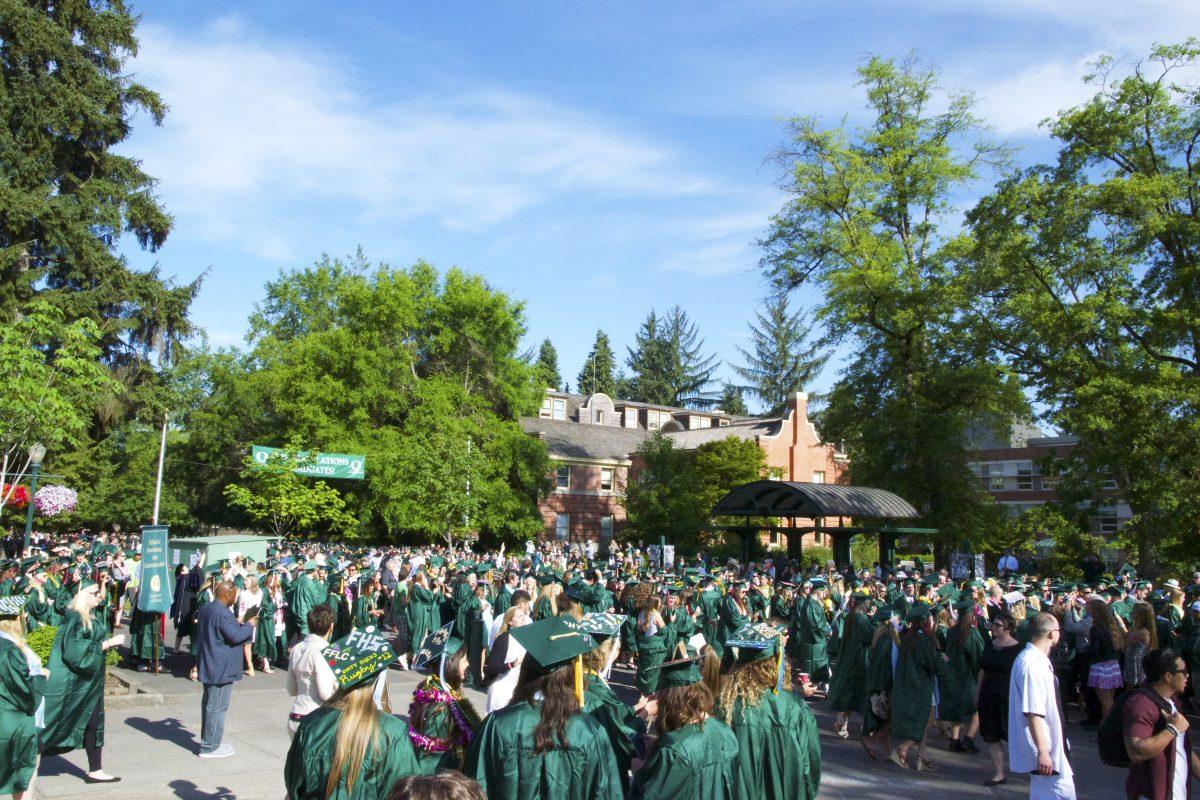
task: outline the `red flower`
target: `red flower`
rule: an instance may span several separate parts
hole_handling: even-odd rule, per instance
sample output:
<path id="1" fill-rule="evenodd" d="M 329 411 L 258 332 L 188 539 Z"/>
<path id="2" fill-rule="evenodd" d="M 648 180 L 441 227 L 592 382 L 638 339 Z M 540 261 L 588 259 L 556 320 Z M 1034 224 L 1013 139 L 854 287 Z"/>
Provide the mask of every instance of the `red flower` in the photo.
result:
<path id="1" fill-rule="evenodd" d="M 5 483 L 0 489 L 0 498 L 6 498 L 4 506 L 18 510 L 25 509 L 28 505 L 30 498 L 28 487 L 24 485 L 19 485 L 13 486 Z"/>

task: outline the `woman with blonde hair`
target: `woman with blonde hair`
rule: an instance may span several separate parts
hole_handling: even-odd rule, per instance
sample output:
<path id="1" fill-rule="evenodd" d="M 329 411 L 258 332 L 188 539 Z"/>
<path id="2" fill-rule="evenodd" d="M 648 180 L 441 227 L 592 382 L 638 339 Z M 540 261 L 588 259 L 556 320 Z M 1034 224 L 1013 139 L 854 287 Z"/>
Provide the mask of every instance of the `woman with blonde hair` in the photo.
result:
<path id="1" fill-rule="evenodd" d="M 386 681 L 387 667 L 397 659 L 387 640 L 371 629 L 354 630 L 345 639 L 332 643 L 329 649 L 338 651 L 338 691 L 325 705 L 308 714 L 301 720 L 286 757 L 284 777 L 289 800 L 374 800 L 383 796 L 402 778 L 419 773 L 420 767 L 405 724 L 398 718 L 380 710 L 375 699 L 377 683 Z"/>
<path id="2" fill-rule="evenodd" d="M 100 586 L 85 581 L 69 604 L 63 623 L 57 630 L 48 666 L 50 675 L 45 687 L 45 726 L 41 735 L 42 756 L 57 755 L 81 748 L 86 750 L 89 767 L 83 779 L 88 783 L 110 783 L 120 780 L 104 772 L 101 765 L 103 734 L 103 694 L 105 678 L 105 651 L 124 642 L 123 634 L 106 638 L 105 622 L 93 613 L 101 601 Z"/>
<path id="3" fill-rule="evenodd" d="M 31 796 L 38 765 L 38 729 L 44 707 L 42 697 L 45 681 L 49 674 L 38 657 L 25 641 L 25 596 L 0 597 L 0 794 L 10 794 L 16 800 Z"/>
<path id="4" fill-rule="evenodd" d="M 661 612 L 662 600 L 656 595 L 651 595 L 646 599 L 637 621 L 636 632 L 637 654 L 635 684 L 643 700 L 655 692 L 659 681 L 659 671 L 668 653 L 667 627 Z"/>
<path id="5" fill-rule="evenodd" d="M 559 604 L 558 599 L 562 588 L 555 576 L 547 574 L 538 577 L 540 589 L 533 605 L 533 617 L 535 621 L 540 621 L 549 617 L 559 616 Z"/>
<path id="6" fill-rule="evenodd" d="M 1113 706 L 1115 690 L 1123 688 L 1124 683 L 1120 665 L 1125 643 L 1124 631 L 1120 619 L 1112 613 L 1104 599 L 1094 596 L 1087 604 L 1087 609 L 1092 621 L 1089 637 L 1088 651 L 1089 667 L 1087 685 L 1096 690 L 1102 708 L 1101 725 Z"/>
<path id="7" fill-rule="evenodd" d="M 1156 614 L 1151 604 L 1144 602 L 1136 602 L 1133 607 L 1131 616 L 1132 620 L 1125 639 L 1126 647 L 1123 658 L 1122 675 L 1126 690 L 1131 690 L 1142 684 L 1146 678 L 1142 661 L 1146 653 L 1159 647 L 1157 632 Z"/>
<path id="8" fill-rule="evenodd" d="M 260 659 L 262 671 L 266 674 L 273 674 L 271 662 L 281 660 L 287 652 L 280 638 L 284 629 L 284 597 L 278 573 L 270 572 L 264 578 L 261 584 L 261 607 L 258 626 L 255 631 L 252 646 L 252 655 Z"/>
<path id="9" fill-rule="evenodd" d="M 237 616 L 238 622 L 245 622 L 247 612 L 258 607 L 261 617 L 261 609 L 263 601 L 263 593 L 259 586 L 259 580 L 256 574 L 251 574 L 244 577 L 244 588 L 238 593 L 237 606 Z M 255 677 L 254 660 L 252 653 L 254 639 L 259 635 L 256 629 L 250 642 L 246 642 L 243 646 L 244 659 L 246 666 L 245 672 L 248 677 Z"/>
<path id="10" fill-rule="evenodd" d="M 526 654 L 525 649 L 511 635 L 512 630 L 531 623 L 532 620 L 522 605 L 513 605 L 505 613 L 498 633 L 492 644 L 484 669 L 484 682 L 488 691 L 485 712 L 487 714 L 504 707 L 508 704 L 516 687 L 519 674 L 519 668 Z"/>

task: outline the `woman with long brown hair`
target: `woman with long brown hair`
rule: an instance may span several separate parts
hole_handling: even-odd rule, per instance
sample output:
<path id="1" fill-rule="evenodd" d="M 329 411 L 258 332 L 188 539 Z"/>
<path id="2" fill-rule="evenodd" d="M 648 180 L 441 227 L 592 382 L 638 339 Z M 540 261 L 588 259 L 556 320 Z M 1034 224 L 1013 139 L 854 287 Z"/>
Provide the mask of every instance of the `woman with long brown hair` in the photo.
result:
<path id="1" fill-rule="evenodd" d="M 1095 596 L 1087 602 L 1087 609 L 1092 621 L 1089 637 L 1088 651 L 1089 667 L 1087 685 L 1096 690 L 1102 708 L 1101 723 L 1108 715 L 1113 705 L 1115 691 L 1124 687 L 1120 659 L 1124 650 L 1124 630 L 1120 619 L 1112 613 L 1104 599 Z"/>
<path id="2" fill-rule="evenodd" d="M 1142 662 L 1146 653 L 1159 647 L 1156 615 L 1152 605 L 1146 602 L 1136 602 L 1133 607 L 1131 616 L 1132 620 L 1126 638 L 1126 647 L 1123 658 L 1123 678 L 1126 690 L 1133 690 L 1145 680 L 1145 673 Z"/>
<path id="3" fill-rule="evenodd" d="M 910 769 L 907 758 L 910 749 L 915 744 L 918 749 L 916 767 L 917 771 L 933 771 L 937 768 L 928 757 L 926 749 L 926 735 L 933 716 L 935 679 L 946 679 L 946 656 L 937 652 L 933 639 L 933 626 L 930 606 L 918 602 L 913 605 L 907 616 L 908 627 L 901 638 L 891 697 L 891 734 L 897 745 L 890 759 L 903 769 Z"/>
<path id="4" fill-rule="evenodd" d="M 372 627 L 353 631 L 344 639 L 334 642 L 324 651 L 337 665 L 334 670 L 339 686 L 338 692 L 322 707 L 305 716 L 298 728 L 285 762 L 285 783 L 290 800 L 371 800 L 386 796 L 391 787 L 401 779 L 419 772 L 420 768 L 404 722 L 378 709 L 375 698 L 377 683 L 386 682 L 387 667 L 397 659 L 391 645 Z"/>
<path id="5" fill-rule="evenodd" d="M 433 673 L 414 690 L 409 712 L 409 736 L 417 753 L 422 773 L 431 774 L 444 769 L 460 769 L 467 746 L 481 723 L 481 718 L 468 699 L 463 696 L 462 688 L 468 667 L 468 653 L 461 640 L 450 636 L 443 646 L 432 648 L 427 645 L 421 648 L 420 657 L 413 665 L 414 670 L 428 666 Z M 434 632 L 427 638 L 436 638 L 439 632 Z"/>
<path id="6" fill-rule="evenodd" d="M 667 625 L 662 615 L 662 600 L 656 595 L 650 595 L 645 601 L 637 620 L 636 633 L 637 654 L 635 684 L 644 701 L 648 697 L 656 690 L 659 678 L 659 670 L 666 657 L 669 646 Z"/>
<path id="7" fill-rule="evenodd" d="M 975 696 L 984 648 L 984 640 L 978 629 L 973 593 L 963 591 L 953 606 L 958 615 L 953 626 L 946 635 L 945 652 L 948 660 L 946 678 L 939 683 L 939 720 L 950 725 L 951 750 L 957 752 L 977 752 L 973 737 L 978 729 L 978 720 Z"/>
<path id="8" fill-rule="evenodd" d="M 774 629 L 770 626 L 756 625 L 735 636 L 739 663 L 727 678 L 717 698 L 715 715 L 731 727 L 738 742 L 738 754 L 735 764 L 735 796 L 759 800 L 814 800 L 818 794 L 821 772 L 821 746 L 816 720 L 807 703 L 794 694 L 786 662 L 782 655 L 784 629 Z M 810 697 L 815 688 L 810 684 L 803 686 L 804 694 Z"/>
<path id="9" fill-rule="evenodd" d="M 622 790 L 614 753 L 604 728 L 581 709 L 585 690 L 581 655 L 597 647 L 595 640 L 580 623 L 559 615 L 511 630 L 510 634 L 527 650 L 516 689 L 508 706 L 487 716 L 467 751 L 464 774 L 477 779 L 492 800 L 531 800 L 548 797 L 557 800 L 621 800 Z"/>
<path id="10" fill-rule="evenodd" d="M 735 761 L 738 755 L 738 742 L 728 724 L 713 716 L 714 698 L 709 686 L 705 683 L 698 662 L 710 657 L 689 650 L 685 656 L 663 664 L 658 690 L 655 694 L 657 709 L 653 723 L 657 746 L 634 776 L 631 797 L 635 800 L 650 800 L 654 798 L 671 798 L 675 800 L 718 800 L 740 798 L 735 785 Z"/>

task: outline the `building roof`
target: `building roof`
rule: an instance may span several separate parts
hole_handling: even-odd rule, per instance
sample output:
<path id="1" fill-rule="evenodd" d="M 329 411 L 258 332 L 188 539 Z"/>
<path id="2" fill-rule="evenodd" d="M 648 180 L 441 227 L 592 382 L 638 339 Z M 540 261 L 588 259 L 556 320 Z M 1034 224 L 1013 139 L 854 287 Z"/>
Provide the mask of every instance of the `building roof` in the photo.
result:
<path id="1" fill-rule="evenodd" d="M 630 455 L 653 433 L 640 429 L 605 425 L 583 424 L 568 420 L 557 420 L 534 417 L 524 417 L 519 420 L 522 428 L 527 434 L 536 435 L 546 444 L 550 458 L 567 459 L 589 459 L 629 461 Z"/>
<path id="2" fill-rule="evenodd" d="M 914 519 L 920 516 L 913 506 L 894 493 L 881 489 L 846 485 L 761 480 L 734 487 L 713 507 L 712 516 L 764 516 L 813 518 L 842 516 L 861 518 L 901 519 Z"/>
<path id="3" fill-rule="evenodd" d="M 724 426 L 665 432 L 666 434 L 682 447 L 689 449 L 697 447 L 708 442 L 721 440 L 732 437 L 748 440 L 754 440 L 761 435 L 774 435 L 779 432 L 782 422 L 780 418 L 765 418 L 761 419 L 743 419 Z"/>

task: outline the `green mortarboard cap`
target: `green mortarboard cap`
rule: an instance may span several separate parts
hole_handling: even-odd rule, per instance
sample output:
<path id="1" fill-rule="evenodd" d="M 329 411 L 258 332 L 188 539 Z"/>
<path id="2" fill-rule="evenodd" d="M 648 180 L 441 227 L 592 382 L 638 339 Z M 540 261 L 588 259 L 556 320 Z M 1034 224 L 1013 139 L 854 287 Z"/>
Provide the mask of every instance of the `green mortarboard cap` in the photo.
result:
<path id="1" fill-rule="evenodd" d="M 308 561 L 304 563 L 302 568 L 305 573 L 313 572 L 322 567 L 314 561 Z"/>
<path id="2" fill-rule="evenodd" d="M 22 612 L 28 599 L 28 595 L 14 595 L 10 596 L 0 597 L 0 618 L 17 618 Z"/>
<path id="3" fill-rule="evenodd" d="M 31 568 L 40 564 L 40 559 L 36 556 L 24 559 L 20 563 L 20 568 L 21 572 L 26 572 Z"/>
<path id="4" fill-rule="evenodd" d="M 920 582 L 923 585 L 927 586 L 931 586 L 935 585 L 938 581 L 938 574 L 931 574 L 922 578 Z"/>
<path id="5" fill-rule="evenodd" d="M 509 630 L 511 637 L 524 647 L 531 658 L 545 670 L 549 670 L 595 648 L 599 643 L 575 619 L 564 616 L 555 616 Z"/>
<path id="6" fill-rule="evenodd" d="M 955 588 L 953 584 L 947 583 L 937 589 L 936 594 L 940 597 L 944 599 L 954 598 L 959 594 L 959 590 Z"/>
<path id="7" fill-rule="evenodd" d="M 886 622 L 890 622 L 895 614 L 895 610 L 891 606 L 881 605 L 870 618 L 877 623 Z"/>
<path id="8" fill-rule="evenodd" d="M 361 629 L 354 629 L 346 636 L 332 643 L 321 652 L 323 656 L 329 664 L 341 690 L 352 687 L 372 678 L 398 659 L 388 640 L 378 633 L 374 624 Z"/>
<path id="9" fill-rule="evenodd" d="M 439 658 L 444 651 L 448 657 L 458 650 L 462 643 L 452 635 L 454 623 L 450 622 L 438 629 L 432 631 L 427 634 L 413 657 L 413 669 L 419 669 Z"/>
<path id="10" fill-rule="evenodd" d="M 1124 593 L 1118 587 L 1112 586 L 1105 590 L 1104 594 L 1109 597 L 1116 598 L 1120 597 Z"/>
<path id="11" fill-rule="evenodd" d="M 962 592 L 952 605 L 958 611 L 970 610 L 974 608 L 974 598 L 970 592 Z"/>
<path id="12" fill-rule="evenodd" d="M 657 689 L 689 686 L 698 683 L 703 679 L 699 666 L 699 662 L 702 657 L 700 653 L 681 642 L 679 646 L 681 654 L 671 660 L 665 662 L 661 665 Z"/>
<path id="13" fill-rule="evenodd" d="M 1138 581 L 1135 586 L 1138 589 L 1147 588 L 1151 588 L 1152 584 L 1150 581 Z"/>
<path id="14" fill-rule="evenodd" d="M 916 581 L 911 578 L 907 578 L 903 580 L 903 585 L 908 586 L 916 586 Z"/>
<path id="15" fill-rule="evenodd" d="M 1150 602 L 1155 605 L 1165 604 L 1168 598 L 1164 593 L 1158 590 L 1154 590 L 1149 596 Z"/>
<path id="16" fill-rule="evenodd" d="M 920 622 L 931 617 L 931 608 L 927 604 L 921 603 L 915 603 L 909 610 L 906 618 L 906 622 Z"/>
<path id="17" fill-rule="evenodd" d="M 558 582 L 556 576 L 551 573 L 543 573 L 537 576 L 537 581 L 539 585 L 547 585 Z"/>
<path id="18" fill-rule="evenodd" d="M 766 623 L 747 623 L 738 628 L 729 638 L 726 643 L 726 647 L 735 647 L 739 649 L 739 661 L 744 663 L 770 657 L 776 655 L 779 646 L 786 629 Z"/>
<path id="19" fill-rule="evenodd" d="M 62 556 L 55 559 L 55 562 L 61 566 L 69 566 L 73 563 L 71 558 L 66 556 Z"/>
<path id="20" fill-rule="evenodd" d="M 205 573 L 211 575 L 217 575 L 222 572 L 223 568 L 220 563 L 216 563 L 209 566 L 205 569 Z"/>
<path id="21" fill-rule="evenodd" d="M 628 617 L 627 615 L 607 613 L 588 613 L 583 616 L 579 622 L 581 628 L 594 637 L 601 639 L 611 637 L 617 634 Z"/>

